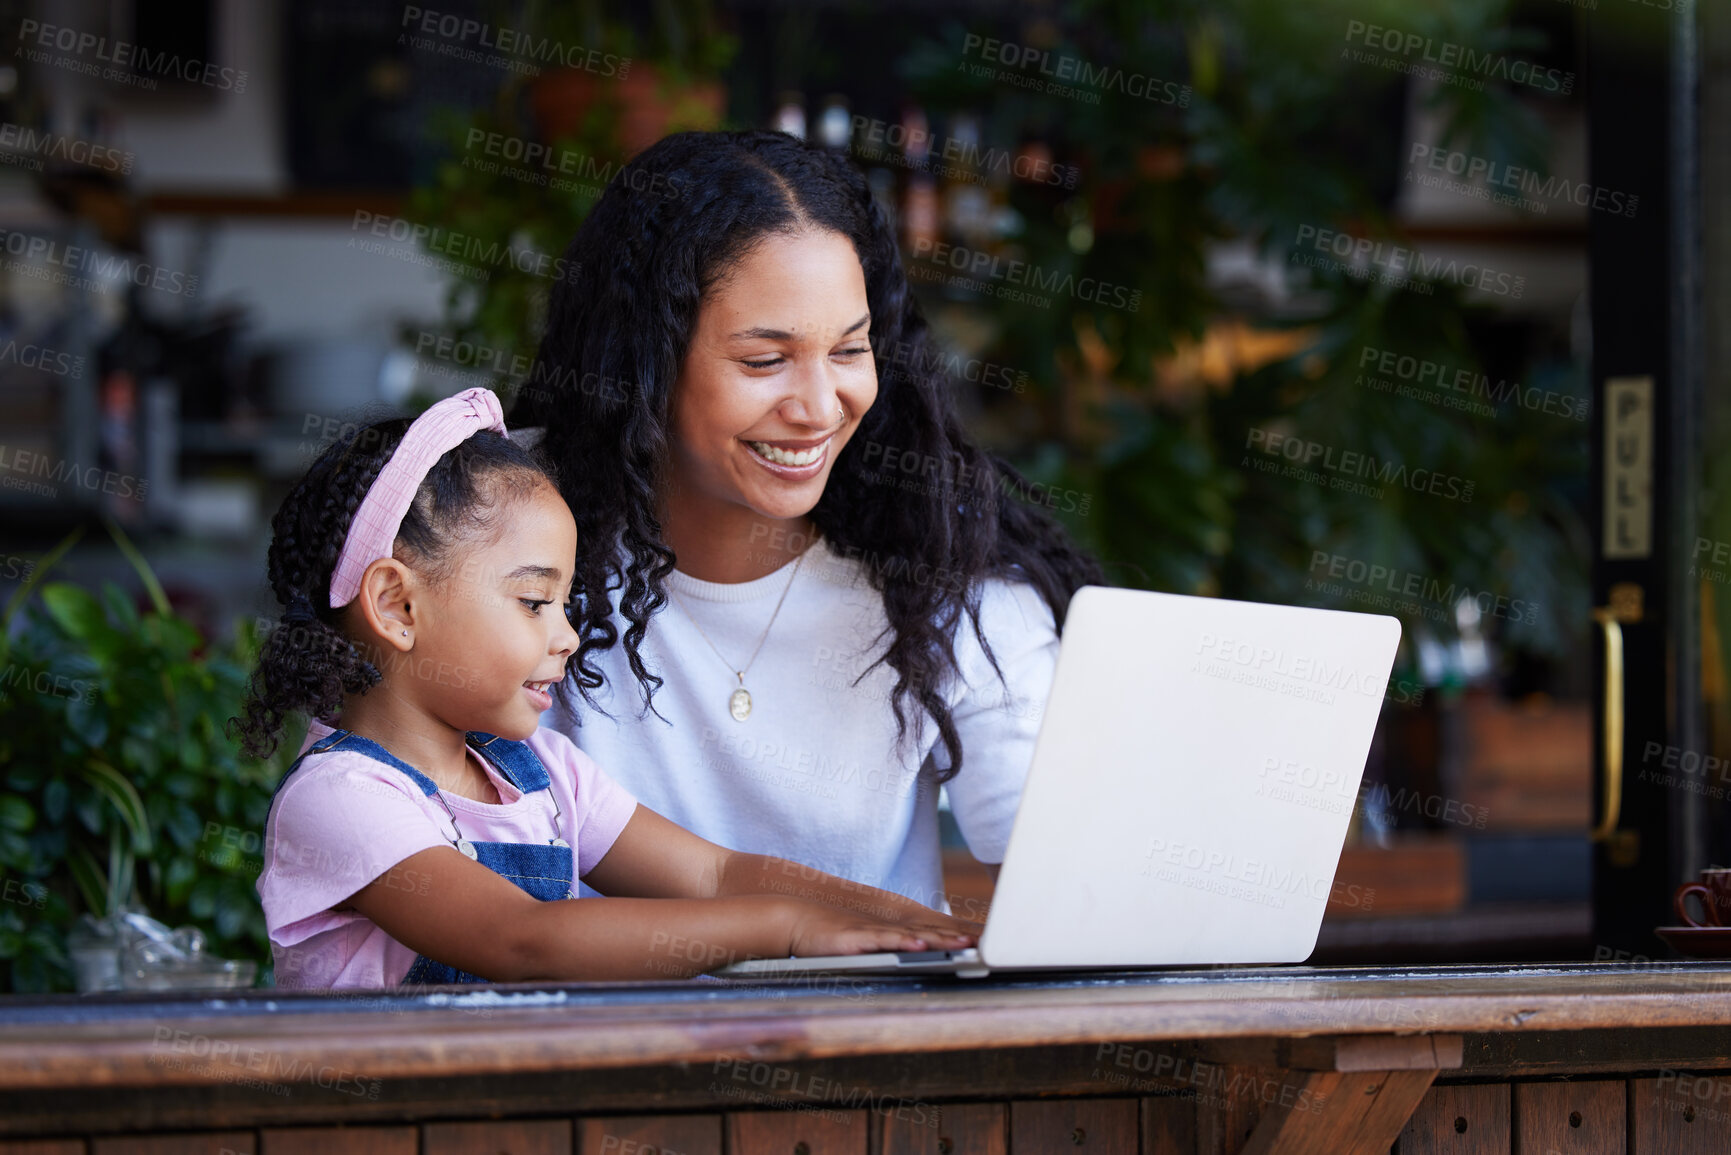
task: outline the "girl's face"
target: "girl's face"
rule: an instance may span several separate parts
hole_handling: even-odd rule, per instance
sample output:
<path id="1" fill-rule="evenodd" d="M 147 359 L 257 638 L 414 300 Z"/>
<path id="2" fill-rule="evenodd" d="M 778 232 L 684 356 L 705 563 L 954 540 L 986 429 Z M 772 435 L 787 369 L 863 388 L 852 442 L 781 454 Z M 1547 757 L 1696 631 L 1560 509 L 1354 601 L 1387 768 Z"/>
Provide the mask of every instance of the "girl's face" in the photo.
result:
<path id="1" fill-rule="evenodd" d="M 869 340 L 870 320 L 863 269 L 848 238 L 831 231 L 767 235 L 704 299 L 672 400 L 673 458 L 671 496 L 676 500 L 705 499 L 744 507 L 765 518 L 781 520 L 803 516 L 818 503 L 835 460 L 877 394 L 877 376 Z"/>
<path id="2" fill-rule="evenodd" d="M 574 575 L 577 529 L 564 499 L 547 483 L 537 483 L 530 493 L 509 497 L 495 541 L 483 548 L 464 549 L 447 580 L 422 587 L 412 650 L 402 659 L 413 664 L 424 706 L 451 726 L 523 741 L 537 729 L 541 712 L 550 706 L 549 686 L 560 679 L 579 639 L 563 611 Z"/>

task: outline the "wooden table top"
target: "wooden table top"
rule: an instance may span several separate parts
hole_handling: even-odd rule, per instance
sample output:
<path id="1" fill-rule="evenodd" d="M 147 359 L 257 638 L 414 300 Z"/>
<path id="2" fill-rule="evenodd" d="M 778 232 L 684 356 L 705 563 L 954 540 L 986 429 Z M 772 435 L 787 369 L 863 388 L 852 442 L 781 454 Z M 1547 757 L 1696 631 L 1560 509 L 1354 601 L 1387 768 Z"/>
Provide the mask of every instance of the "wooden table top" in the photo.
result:
<path id="1" fill-rule="evenodd" d="M 585 1070 L 710 1062 L 728 1055 L 782 1061 L 844 1056 L 1072 1045 L 1083 1043 L 1445 1033 L 1534 1032 L 1731 1025 L 1731 963 L 1662 963 L 1500 967 L 1240 968 L 961 980 L 822 977 L 781 981 L 506 985 L 403 994 L 248 991 L 217 998 L 135 994 L 14 998 L 0 1001 L 0 1089 L 178 1085 L 202 1083 L 211 1064 L 180 1061 L 265 1052 L 274 1063 L 342 1063 L 385 1078 Z"/>

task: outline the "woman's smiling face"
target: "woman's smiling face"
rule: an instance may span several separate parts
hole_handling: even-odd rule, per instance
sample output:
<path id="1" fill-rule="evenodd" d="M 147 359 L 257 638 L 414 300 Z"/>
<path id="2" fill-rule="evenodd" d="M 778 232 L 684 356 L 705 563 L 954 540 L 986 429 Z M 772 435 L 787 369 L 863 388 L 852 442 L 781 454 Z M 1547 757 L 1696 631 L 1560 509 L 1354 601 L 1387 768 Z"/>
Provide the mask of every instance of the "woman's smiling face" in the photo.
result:
<path id="1" fill-rule="evenodd" d="M 705 296 L 672 400 L 672 500 L 742 506 L 763 518 L 782 520 L 802 517 L 818 503 L 837 455 L 877 396 L 877 375 L 869 341 L 870 319 L 863 271 L 850 240 L 832 231 L 767 235 Z"/>

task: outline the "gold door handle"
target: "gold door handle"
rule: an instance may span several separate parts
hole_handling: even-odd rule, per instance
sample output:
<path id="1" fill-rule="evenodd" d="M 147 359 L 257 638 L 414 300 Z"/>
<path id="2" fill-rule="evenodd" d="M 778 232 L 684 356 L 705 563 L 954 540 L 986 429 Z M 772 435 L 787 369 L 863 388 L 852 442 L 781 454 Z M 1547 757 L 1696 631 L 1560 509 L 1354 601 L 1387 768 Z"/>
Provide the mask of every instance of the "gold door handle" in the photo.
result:
<path id="1" fill-rule="evenodd" d="M 1592 616 L 1602 629 L 1605 647 L 1605 678 L 1603 699 L 1604 809 L 1600 822 L 1591 833 L 1592 841 L 1608 843 L 1613 861 L 1624 866 L 1633 862 L 1637 846 L 1637 831 L 1618 831 L 1622 798 L 1625 714 L 1624 709 L 1625 667 L 1622 625 L 1626 622 L 1639 622 L 1643 616 L 1643 590 L 1636 583 L 1618 583 L 1611 588 L 1608 606 L 1593 608 Z"/>

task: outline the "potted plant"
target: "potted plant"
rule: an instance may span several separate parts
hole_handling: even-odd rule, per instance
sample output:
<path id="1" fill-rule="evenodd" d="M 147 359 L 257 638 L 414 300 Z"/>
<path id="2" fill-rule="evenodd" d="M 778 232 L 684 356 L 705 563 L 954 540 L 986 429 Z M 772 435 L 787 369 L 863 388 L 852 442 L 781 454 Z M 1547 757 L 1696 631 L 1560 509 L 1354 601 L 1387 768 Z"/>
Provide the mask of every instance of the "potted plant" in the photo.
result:
<path id="1" fill-rule="evenodd" d="M 556 45 L 565 64 L 506 81 L 489 104 L 470 113 L 451 112 L 435 121 L 433 131 L 451 146 L 430 181 L 412 191 L 406 214 L 414 221 L 475 239 L 478 246 L 560 255 L 613 174 L 637 152 L 669 132 L 720 127 L 725 97 L 720 75 L 736 49 L 734 40 L 718 31 L 710 0 L 660 0 L 651 7 L 654 20 L 642 32 L 628 17 L 609 18 L 600 4 L 592 0 L 574 6 L 527 4 L 521 20 L 537 43 Z M 534 355 L 544 320 L 548 278 L 507 264 L 480 270 L 475 278 L 454 278 L 447 291 L 441 336 L 491 350 L 494 364 L 525 366 Z M 549 165 L 512 164 L 474 155 L 473 140 L 535 141 L 556 161 Z M 508 398 L 522 375 L 501 369 L 490 384 Z M 404 344 L 415 347 L 418 336 L 404 332 Z"/>
<path id="2" fill-rule="evenodd" d="M 80 536 L 76 531 L 40 561 L 0 615 L 0 896 L 0 991 L 44 991 L 72 989 L 66 937 L 81 913 L 108 916 L 138 905 L 168 924 L 196 924 L 214 953 L 269 963 L 268 941 L 254 883 L 262 868 L 264 824 L 273 788 L 292 750 L 267 763 L 244 758 L 225 732 L 227 720 L 238 713 L 257 642 L 252 627 L 243 620 L 232 643 L 214 644 L 173 611 L 160 584 L 131 542 L 112 522 L 109 532 L 142 581 L 148 604 L 142 613 L 123 589 L 106 583 L 98 593 L 45 578 Z"/>

